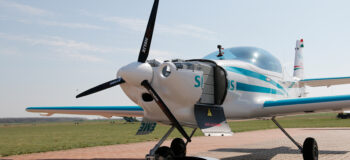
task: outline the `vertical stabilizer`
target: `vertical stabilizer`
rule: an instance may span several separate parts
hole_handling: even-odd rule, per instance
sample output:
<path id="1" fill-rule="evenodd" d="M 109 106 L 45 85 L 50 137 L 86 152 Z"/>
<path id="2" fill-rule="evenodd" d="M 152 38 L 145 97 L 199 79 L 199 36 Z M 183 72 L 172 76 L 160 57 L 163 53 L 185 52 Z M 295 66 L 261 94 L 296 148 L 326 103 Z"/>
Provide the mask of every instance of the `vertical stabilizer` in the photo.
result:
<path id="1" fill-rule="evenodd" d="M 301 39 L 296 41 L 295 55 L 294 70 L 293 77 L 299 80 L 303 79 L 304 77 L 304 71 L 303 58 L 302 51 L 304 47 L 304 44 L 303 39 Z"/>

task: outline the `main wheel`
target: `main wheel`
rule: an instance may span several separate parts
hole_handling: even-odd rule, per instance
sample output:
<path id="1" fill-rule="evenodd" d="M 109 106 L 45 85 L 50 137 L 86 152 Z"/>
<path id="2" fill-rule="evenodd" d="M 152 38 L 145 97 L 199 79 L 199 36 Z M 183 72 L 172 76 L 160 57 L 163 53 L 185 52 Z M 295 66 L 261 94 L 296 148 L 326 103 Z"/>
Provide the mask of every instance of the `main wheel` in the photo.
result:
<path id="1" fill-rule="evenodd" d="M 173 152 L 175 157 L 180 158 L 182 158 L 186 156 L 186 145 L 183 139 L 179 138 L 176 138 L 172 141 L 171 146 L 172 147 L 170 147 L 172 151 Z"/>
<path id="2" fill-rule="evenodd" d="M 303 146 L 303 159 L 306 160 L 318 160 L 318 153 L 319 155 L 317 143 L 315 139 L 310 137 L 309 137 L 305 139 Z"/>
<path id="3" fill-rule="evenodd" d="M 165 146 L 161 146 L 163 147 L 160 147 L 156 150 L 155 155 L 155 159 L 158 160 L 172 160 L 174 157 L 174 155 L 172 151 L 169 147 Z"/>

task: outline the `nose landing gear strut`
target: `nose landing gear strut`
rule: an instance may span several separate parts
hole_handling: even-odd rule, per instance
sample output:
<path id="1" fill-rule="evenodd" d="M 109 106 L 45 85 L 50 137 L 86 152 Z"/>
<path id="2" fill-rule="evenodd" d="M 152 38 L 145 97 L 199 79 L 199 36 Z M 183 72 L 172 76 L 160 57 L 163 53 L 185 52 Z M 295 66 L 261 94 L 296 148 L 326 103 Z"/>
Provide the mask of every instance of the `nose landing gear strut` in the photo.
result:
<path id="1" fill-rule="evenodd" d="M 196 128 L 192 131 L 191 135 L 189 137 L 188 135 L 167 106 L 148 81 L 144 80 L 141 84 L 142 86 L 146 88 L 157 104 L 170 121 L 172 125 L 172 126 L 168 131 L 155 146 L 154 148 L 150 150 L 150 154 L 146 155 L 146 159 L 150 160 L 151 159 L 158 159 L 157 155 L 158 156 L 160 156 L 164 158 L 171 157 L 185 156 L 186 154 L 186 147 L 189 141 L 190 142 L 191 142 L 191 138 L 195 132 Z M 172 143 L 171 148 L 167 147 L 160 147 L 161 145 L 167 138 L 172 132 L 176 127 L 186 140 L 186 144 L 182 139 L 177 138 L 172 141 Z M 176 153 L 176 155 L 173 154 Z"/>

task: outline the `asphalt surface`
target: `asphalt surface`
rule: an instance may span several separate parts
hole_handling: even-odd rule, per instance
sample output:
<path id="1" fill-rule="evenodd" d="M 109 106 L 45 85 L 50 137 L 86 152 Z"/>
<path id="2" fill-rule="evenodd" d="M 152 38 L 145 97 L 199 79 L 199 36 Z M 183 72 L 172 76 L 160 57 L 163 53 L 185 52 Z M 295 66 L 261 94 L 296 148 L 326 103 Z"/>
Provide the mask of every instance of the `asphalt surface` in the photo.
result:
<path id="1" fill-rule="evenodd" d="M 271 129 L 273 130 L 252 131 L 250 132 L 236 133 L 232 136 L 228 137 L 195 137 L 190 144 L 189 142 L 187 154 L 193 156 L 206 157 L 210 157 L 218 159 L 231 160 L 287 160 L 302 159 L 302 156 L 299 152 L 297 147 L 278 129 Z M 76 149 L 67 150 L 23 155 L 7 157 L 2 157 L 5 159 L 67 159 L 73 160 L 78 159 L 105 159 L 110 160 L 133 159 L 144 159 L 144 157 L 157 142 L 153 141 L 151 142 L 145 142 L 128 144 L 105 146 Z M 314 137 L 317 141 L 320 154 L 318 159 L 325 160 L 330 160 L 339 159 L 350 160 L 350 128 L 303 128 L 299 129 L 286 129 L 301 145 L 306 137 Z M 164 145 L 169 145 L 171 141 L 166 141 Z"/>

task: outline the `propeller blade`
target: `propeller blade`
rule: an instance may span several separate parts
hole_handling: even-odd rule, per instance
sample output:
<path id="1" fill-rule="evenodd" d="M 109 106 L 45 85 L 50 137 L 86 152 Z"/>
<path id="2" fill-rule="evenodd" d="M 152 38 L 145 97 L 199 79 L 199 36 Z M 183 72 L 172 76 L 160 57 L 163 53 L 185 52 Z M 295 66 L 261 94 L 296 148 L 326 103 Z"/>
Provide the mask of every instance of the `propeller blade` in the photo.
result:
<path id="1" fill-rule="evenodd" d="M 85 91 L 77 95 L 76 98 L 78 98 L 88 95 L 95 93 L 108 88 L 121 84 L 125 82 L 122 78 L 119 78 L 112 80 L 104 83 L 92 88 Z"/>
<path id="2" fill-rule="evenodd" d="M 149 52 L 152 39 L 153 31 L 154 29 L 157 12 L 159 1 L 160 0 L 155 0 L 153 5 L 152 9 L 147 26 L 144 37 L 142 43 L 141 48 L 139 53 L 138 62 L 144 63 L 147 59 Z"/>

